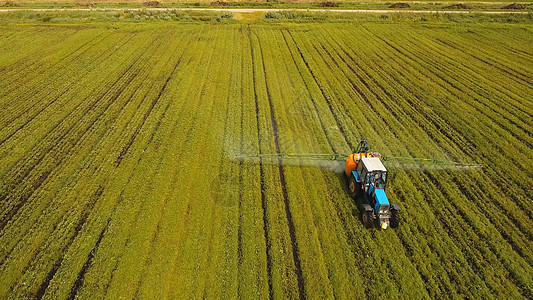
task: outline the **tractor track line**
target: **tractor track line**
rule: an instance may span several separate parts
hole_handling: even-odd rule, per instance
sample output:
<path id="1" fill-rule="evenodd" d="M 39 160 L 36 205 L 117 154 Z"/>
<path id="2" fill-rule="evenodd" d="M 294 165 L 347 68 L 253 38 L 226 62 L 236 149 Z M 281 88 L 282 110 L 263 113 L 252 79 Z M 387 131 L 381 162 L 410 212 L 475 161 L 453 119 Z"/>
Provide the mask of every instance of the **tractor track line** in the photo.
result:
<path id="1" fill-rule="evenodd" d="M 466 193 L 465 195 L 467 196 Z M 368 74 L 367 73 L 367 75 L 368 75 Z M 367 87 L 368 89 L 368 86 Z M 390 109 L 389 110 L 390 112 Z M 513 248 L 514 248 L 514 247 L 513 246 Z M 519 252 L 519 254 L 520 254 L 520 253 Z"/>
<path id="2" fill-rule="evenodd" d="M 142 263 L 141 276 L 136 284 L 135 299 L 140 297 L 139 293 L 143 280 L 142 272 L 143 274 L 152 259 L 150 256 Z M 162 210 L 158 219 L 156 229 L 150 239 L 149 247 L 150 251 L 153 249 L 155 241 L 161 228 L 161 221 L 164 214 L 164 210 Z M 169 81 L 173 79 L 178 68 L 181 64 L 187 51 L 183 51 L 179 59 L 161 91 L 166 90 Z M 148 144 L 150 145 L 162 121 L 166 116 L 169 108 L 172 101 L 169 101 L 162 116 L 159 120 Z M 176 168 L 172 174 L 172 183 L 169 190 L 175 190 L 177 184 L 177 180 L 174 180 L 179 172 L 179 168 Z M 176 132 L 181 127 L 176 126 L 177 120 L 174 124 L 172 131 L 169 135 L 170 137 L 174 136 Z M 192 123 L 185 136 L 190 137 L 192 131 L 195 127 L 196 123 Z M 174 51 L 174 55 L 179 47 L 183 47 L 183 49 L 187 49 L 191 41 L 190 39 L 184 47 L 181 43 Z M 158 163 L 158 169 L 165 166 L 163 164 L 164 156 L 162 156 Z M 168 202 L 171 197 L 167 195 L 163 203 L 162 207 L 166 207 Z M 182 155 L 180 154 L 176 160 L 181 160 Z M 137 223 L 138 213 L 133 223 Z M 186 64 L 190 62 L 189 58 Z M 162 93 L 161 92 L 159 98 L 160 98 Z M 199 118 L 195 118 L 196 121 Z M 138 211 L 140 212 L 142 208 Z"/>
<path id="3" fill-rule="evenodd" d="M 238 268 L 237 281 L 242 276 L 243 260 L 243 256 L 242 237 L 243 231 L 242 227 L 243 219 L 243 209 L 244 187 L 243 172 L 244 164 L 244 160 L 242 157 L 239 161 L 239 196 L 238 209 L 237 213 L 238 215 L 238 220 L 237 237 L 238 245 L 237 252 Z M 240 138 L 241 151 L 242 151 L 244 144 L 243 120 L 244 110 L 243 104 L 241 102 L 241 140 Z M 241 291 L 241 286 L 239 283 L 237 286 L 237 295 L 242 298 Z"/>
<path id="4" fill-rule="evenodd" d="M 93 209 L 96 203 L 102 194 L 104 189 L 103 185 L 98 188 L 93 194 L 90 199 L 86 204 L 80 219 L 77 223 L 75 229 L 75 233 L 71 237 L 68 243 L 64 246 L 60 252 L 63 254 L 59 260 L 55 262 L 52 268 L 48 274 L 45 280 L 41 285 L 38 291 L 35 296 L 36 299 L 42 299 L 51 281 L 64 260 L 65 256 L 64 254 L 67 249 L 69 249 L 72 244 L 86 221 L 90 213 Z"/>
<path id="5" fill-rule="evenodd" d="M 499 211 L 504 212 L 503 215 L 507 217 L 507 220 L 517 228 L 525 237 L 525 239 L 531 240 L 531 234 L 525 231 L 525 228 L 518 219 L 515 218 L 502 204 L 497 201 L 492 201 L 491 204 L 493 204 L 497 207 Z M 504 224 L 497 225 L 496 223 L 493 223 L 494 226 L 506 241 L 513 249 L 517 254 L 525 260 L 528 261 L 528 257 L 524 253 L 524 252 L 519 246 L 506 232 L 509 229 L 503 228 Z M 478 193 L 468 188 L 454 176 L 452 179 L 452 181 L 467 199 L 481 199 L 484 197 L 477 196 Z M 479 205 L 478 207 L 487 217 L 487 219 L 491 219 L 494 214 L 494 211 L 489 211 L 483 206 Z"/>
<path id="6" fill-rule="evenodd" d="M 71 289 L 68 300 L 74 300 L 79 290 L 83 285 L 85 275 L 87 271 L 92 265 L 95 256 L 101 242 L 109 226 L 111 218 L 109 217 L 104 228 L 102 230 L 99 235 L 99 237 L 95 245 L 89 254 L 82 268 L 78 274 L 75 282 Z"/>
<path id="7" fill-rule="evenodd" d="M 370 93 L 372 90 L 368 83 L 361 77 L 353 67 L 347 64 L 349 68 L 352 73 L 356 74 L 357 79 L 359 79 L 367 89 Z M 373 106 L 362 92 L 357 86 L 351 79 L 347 77 L 347 78 L 350 83 L 358 92 L 369 104 L 372 108 L 375 112 L 375 110 Z M 323 49 L 329 56 L 333 63 L 342 71 L 342 70 L 338 64 L 337 60 L 333 58 L 333 56 L 321 45 Z M 406 252 L 410 247 L 406 247 L 406 243 L 400 237 L 399 239 Z M 388 97 L 392 97 L 388 92 L 384 91 L 380 84 L 374 82 Z M 347 53 L 343 50 L 348 57 L 353 61 L 354 61 L 352 57 Z M 377 98 L 383 102 L 383 97 L 376 95 Z M 419 273 L 421 276 L 422 280 L 427 281 L 427 279 Z M 365 72 L 365 73 L 372 81 L 372 77 L 369 74 Z M 344 63 L 348 63 L 340 56 L 339 56 Z M 417 265 L 413 264 L 414 268 L 418 270 Z M 394 119 L 398 119 L 396 115 L 393 113 Z M 384 103 L 383 104 L 386 108 L 390 108 Z M 379 114 L 378 117 L 383 118 Z M 430 291 L 426 289 L 428 293 Z M 385 120 L 384 122 L 388 124 Z M 387 111 L 391 111 L 390 109 Z"/>
<path id="8" fill-rule="evenodd" d="M 244 184 L 243 172 L 244 166 L 244 158 L 239 158 L 239 195 L 238 212 L 237 210 L 238 218 L 238 223 L 237 236 L 238 246 L 237 251 L 238 269 L 237 280 L 239 283 L 239 278 L 242 276 L 243 260 L 242 237 L 243 231 L 242 225 L 244 221 L 243 212 Z M 241 99 L 240 104 L 241 108 L 240 125 L 240 150 L 242 153 L 244 146 L 244 134 L 245 136 L 244 116 L 245 112 L 243 100 L 243 86 L 241 81 L 240 85 L 241 89 Z M 241 78 L 245 75 L 244 67 L 245 63 L 241 62 Z M 242 292 L 240 283 L 237 286 L 237 294 L 240 298 Z M 244 61 L 244 54 L 245 48 L 243 47 L 241 51 L 241 57 Z M 244 35 L 242 31 L 243 27 L 241 26 L 239 29 L 240 34 Z"/>
<path id="9" fill-rule="evenodd" d="M 229 127 L 228 122 L 230 117 L 229 113 L 230 109 L 229 101 L 230 103 L 230 94 L 226 98 L 226 110 L 224 120 L 224 127 L 222 137 L 222 142 L 224 143 Z M 210 231 L 207 248 L 208 253 L 212 253 L 213 241 L 213 237 L 215 233 L 214 227 L 215 222 L 211 222 L 211 226 Z M 204 285 L 202 293 L 202 299 L 208 299 L 208 285 Z M 221 163 L 218 172 L 218 176 L 224 175 L 224 170 L 228 167 L 223 163 Z M 222 147 L 221 152 L 221 161 L 226 157 L 225 153 L 226 151 L 225 147 Z M 209 267 L 212 263 L 212 259 L 213 255 L 209 255 L 207 258 L 207 264 Z M 210 220 L 214 220 L 215 209 L 212 209 L 211 212 Z M 233 64 L 234 60 L 231 59 L 232 63 L 228 68 L 233 70 Z M 216 100 L 217 99 L 213 99 L 212 107 L 215 106 Z M 217 200 L 215 195 L 214 205 L 217 206 Z M 220 183 L 220 177 L 216 180 Z M 213 114 L 213 108 L 210 113 Z M 215 119 L 215 116 L 212 116 L 212 119 Z M 228 89 L 228 93 L 231 91 Z M 230 80 L 231 83 L 231 77 Z"/>
<path id="10" fill-rule="evenodd" d="M 347 245 L 354 258 L 354 262 L 363 261 L 365 260 L 363 253 L 366 251 L 357 251 L 360 247 L 360 245 L 356 245 L 357 237 L 353 231 L 353 227 L 350 227 L 350 225 L 355 223 L 354 221 L 360 222 L 360 218 L 355 216 L 350 212 L 346 213 L 337 200 L 341 199 L 337 197 L 333 197 L 334 200 L 333 203 L 334 208 L 343 230 L 344 235 L 346 238 Z M 366 268 L 361 268 L 357 270 L 364 276 L 361 276 L 361 280 L 364 281 L 371 277 Z M 371 292 L 370 288 L 368 284 L 363 287 L 365 298 L 371 298 L 373 294 Z M 332 178 L 323 174 L 323 177 L 329 186 L 339 185 L 337 182 L 332 182 Z M 355 205 L 357 208 L 357 204 L 352 201 Z M 355 269 L 359 266 L 355 265 Z M 351 217 L 354 218 L 347 219 Z"/>
<path id="11" fill-rule="evenodd" d="M 45 172 L 45 173 L 40 175 L 38 182 L 38 186 L 34 188 L 30 195 L 26 197 L 26 200 L 30 198 L 37 189 L 41 186 L 51 173 L 61 166 L 69 157 L 70 156 L 66 156 L 58 162 L 56 164 L 52 169 L 50 172 L 50 170 Z M 89 132 L 91 128 L 98 119 L 100 117 L 97 117 L 84 133 L 80 134 L 80 136 L 74 144 L 75 145 L 79 145 L 80 141 L 82 141 L 84 136 Z M 108 104 L 108 106 L 102 111 L 106 111 L 109 106 L 114 102 L 117 97 L 121 94 L 123 90 L 120 90 L 113 99 Z M 27 202 L 22 202 L 20 207 L 18 208 L 17 213 L 18 211 Z M 8 257 L 13 249 L 13 247 L 10 252 L 6 255 L 6 259 Z M 9 217 L 12 218 L 13 216 Z M 59 219 L 58 222 L 60 222 Z M 25 268 L 24 271 L 26 270 Z"/>
<path id="12" fill-rule="evenodd" d="M 126 145 L 122 150 L 117 158 L 115 162 L 116 167 L 120 166 L 123 158 L 133 143 L 150 114 L 155 106 L 159 101 L 163 94 L 166 90 L 170 81 L 172 78 L 181 62 L 181 58 L 177 63 L 169 76 L 166 80 L 163 86 L 160 90 L 156 98 L 152 102 L 149 108 L 145 113 L 142 120 L 139 124 L 134 133 L 130 138 L 130 139 Z M 168 110 L 169 103 L 166 108 Z M 157 128 L 160 124 L 159 121 Z M 164 115 L 166 113 L 165 109 Z M 154 132 L 158 129 L 156 128 Z M 155 135 L 152 135 L 152 139 L 153 137 Z"/>
<path id="13" fill-rule="evenodd" d="M 52 128 L 45 134 L 43 138 L 40 139 L 38 143 L 36 143 L 37 145 L 42 144 L 45 139 L 49 135 L 66 119 L 73 113 L 77 110 L 77 108 L 81 105 L 83 101 L 82 101 L 67 115 Z M 41 159 L 31 168 L 26 173 L 21 176 L 19 176 L 19 180 L 21 180 L 26 177 L 32 170 L 42 159 L 42 156 Z M 117 84 L 121 77 L 129 71 L 133 66 L 132 64 L 132 66 L 122 73 L 122 75 L 110 86 L 113 87 Z M 33 118 L 29 120 L 25 124 L 18 129 L 17 128 L 17 132 L 21 130 L 24 126 L 33 120 Z M 34 116 L 34 117 L 48 107 L 54 103 L 50 103 L 44 108 Z M 72 125 L 72 127 L 75 126 L 79 123 L 79 121 Z M 53 102 L 57 101 L 60 97 L 59 95 Z M 4 139 L 0 144 L 4 143 L 8 139 Z M 18 181 L 14 184 L 18 185 L 21 181 Z M 99 101 L 94 101 L 93 105 L 98 102 Z M 20 160 L 15 163 L 15 167 L 16 165 Z M 43 153 L 45 154 L 40 154 L 43 156 L 47 153 Z M 15 134 L 16 133 L 12 133 L 11 136 Z M 8 170 L 6 173 L 10 172 Z M 88 98 L 87 96 L 85 100 Z"/>
<path id="14" fill-rule="evenodd" d="M 268 285 L 269 298 L 273 300 L 272 272 L 272 260 L 270 254 L 270 249 L 269 226 L 267 209 L 265 178 L 265 174 L 262 157 L 259 160 L 260 181 L 261 195 L 261 203 L 263 215 L 264 234 L 266 250 Z M 254 94 L 255 109 L 257 128 L 257 133 L 259 154 L 262 154 L 261 131 L 261 125 L 259 115 L 259 106 L 257 82 L 256 66 L 254 50 L 254 44 L 252 40 L 252 35 L 250 26 L 248 26 L 248 36 L 250 43 L 250 49 L 252 64 L 252 74 Z M 259 39 L 256 34 L 256 38 Z"/>
<path id="15" fill-rule="evenodd" d="M 144 153 L 153 140 L 160 125 L 162 121 L 165 117 L 168 111 L 171 101 L 169 101 L 163 113 L 151 135 L 142 152 Z M 164 85 L 161 89 L 159 94 L 157 98 L 158 100 L 166 89 L 170 80 L 172 79 L 176 71 L 183 60 L 185 55 L 185 51 L 184 51 L 171 72 Z M 107 291 L 113 280 L 115 272 L 118 268 L 121 259 L 124 253 L 122 253 L 120 257 L 116 259 L 111 275 L 104 288 L 104 294 L 107 294 Z M 143 206 L 145 202 L 143 201 L 139 207 L 138 211 L 136 213 L 132 224 L 136 223 L 141 212 Z M 125 240 L 124 245 L 125 250 L 130 241 L 131 232 Z M 131 179 L 136 172 L 133 170 L 127 183 L 121 193 L 122 194 L 125 188 L 129 183 Z M 191 126 L 187 132 L 187 141 L 190 136 L 190 133 L 194 126 Z M 160 167 L 163 157 L 161 157 L 156 165 Z M 140 156 L 136 164 L 138 165 L 142 159 Z M 153 247 L 152 243 L 155 239 L 155 235 L 149 247 Z M 179 128 L 174 125 L 173 132 Z M 186 64 L 190 63 L 191 59 L 189 58 Z M 138 283 L 136 294 L 138 290 L 140 283 Z M 114 208 L 113 215 L 116 210 L 116 208 Z M 187 44 L 187 46 L 190 42 L 190 39 Z M 174 50 L 176 51 L 179 47 Z M 189 209 L 187 207 L 187 212 Z M 187 205 L 190 206 L 190 203 Z"/>
<path id="16" fill-rule="evenodd" d="M 477 251 L 482 254 L 485 249 L 491 251 L 502 267 L 504 267 L 508 277 L 522 295 L 527 299 L 531 299 L 533 296 L 520 280 L 515 273 L 501 257 L 501 254 L 494 250 L 493 242 L 487 242 L 484 235 L 476 234 L 476 229 L 472 224 L 472 222 L 465 212 L 458 208 L 456 204 L 451 201 L 448 201 L 451 207 L 460 217 L 464 222 L 464 226 L 470 229 L 473 235 L 478 236 L 481 241 L 485 240 L 487 245 L 487 249 L 476 247 Z M 426 173 L 426 176 L 439 191 L 443 196 L 444 199 L 451 199 L 449 194 L 439 182 L 439 181 L 432 173 Z M 478 277 L 483 269 L 475 259 L 475 257 L 468 255 L 461 249 L 462 252 L 472 268 Z M 456 235 L 452 233 L 451 236 L 449 230 L 447 234 L 451 237 Z M 445 223 L 438 217 L 438 219 L 441 224 Z M 465 233 L 464 228 L 462 233 Z M 466 198 L 469 195 L 465 195 Z M 456 228 L 457 230 L 457 223 Z"/>
<path id="17" fill-rule="evenodd" d="M 311 87 L 309 83 L 305 80 L 302 74 L 302 70 L 296 62 L 296 58 L 291 50 L 291 48 L 289 45 L 285 34 L 282 33 L 283 38 L 288 49 L 291 54 L 291 57 L 299 73 L 300 77 L 309 91 L 309 97 L 313 105 L 313 107 L 317 115 L 318 120 L 322 130 L 327 140 L 331 150 L 334 152 L 336 150 L 328 134 L 320 113 L 316 104 L 316 100 L 314 98 L 311 93 Z M 291 35 L 291 38 L 297 49 L 303 62 L 306 63 L 303 59 L 302 54 L 299 49 Z M 283 31 L 290 35 L 287 29 Z"/>
<path id="18" fill-rule="evenodd" d="M 306 298 L 303 275 L 300 258 L 299 257 L 298 242 L 296 238 L 296 232 L 292 215 L 290 208 L 289 198 L 288 194 L 284 168 L 281 159 L 277 158 L 277 164 L 279 172 L 280 180 L 288 225 L 289 233 L 291 241 L 292 251 L 299 291 L 299 300 L 307 299 Z M 276 151 L 277 154 L 281 154 L 277 121 L 275 117 L 275 113 L 271 95 L 267 78 L 265 62 L 262 52 L 261 42 L 258 36 L 258 40 L 261 51 L 261 58 L 265 81 L 266 90 L 270 113 Z"/>
<path id="19" fill-rule="evenodd" d="M 118 96 L 116 96 L 115 96 L 112 101 L 111 100 L 109 105 L 111 105 L 113 103 Z M 59 167 L 64 160 L 61 160 L 56 167 L 56 168 Z M 13 249 L 11 249 L 11 250 L 5 257 L 7 258 Z M 45 179 L 40 179 L 41 184 L 43 183 Z M 121 94 L 122 90 L 118 92 L 114 94 L 118 95 L 116 94 Z M 96 118 L 94 122 L 93 121 L 93 125 L 94 123 L 100 117 Z M 52 172 L 54 170 L 50 171 L 49 170 L 48 174 Z M 79 144 L 80 138 L 77 143 L 75 144 Z M 86 133 L 85 133 L 81 136 L 83 137 Z M 138 91 L 138 89 L 141 85 L 137 88 Z M 24 203 L 20 204 L 23 205 Z M 41 177 L 43 176 L 42 174 Z M 55 168 L 54 169 L 55 171 Z"/>
<path id="20" fill-rule="evenodd" d="M 37 79 L 48 70 L 52 70 L 58 65 L 67 65 L 71 64 L 76 58 L 80 57 L 84 54 L 95 45 L 103 41 L 112 34 L 109 34 L 105 36 L 98 36 L 98 35 L 94 38 L 83 44 L 59 60 L 44 68 L 39 72 L 33 73 L 31 78 L 25 77 L 23 78 L 26 85 L 32 80 Z M 17 77 L 13 76 L 10 76 L 11 82 L 8 84 L 12 84 L 21 77 L 22 77 L 26 74 L 17 73 Z M 32 63 L 30 66 L 26 67 L 26 73 L 31 73 L 31 70 L 27 70 L 34 65 L 36 65 L 43 60 L 48 57 L 45 57 Z M 14 92 L 22 86 L 18 85 L 13 88 L 5 92 L 2 97 Z M 84 49 L 79 53 L 75 53 L 87 45 L 90 45 Z M 94 42 L 99 38 L 101 39 L 96 42 Z M 37 65 L 37 69 L 39 68 Z M 50 75 L 54 75 L 53 73 Z"/>
<path id="21" fill-rule="evenodd" d="M 0 146 L 2 144 L 18 131 L 19 129 L 24 127 L 38 115 L 49 107 L 53 104 L 67 92 L 71 90 L 74 86 L 70 85 L 65 88 L 63 92 L 62 92 L 43 108 L 34 113 L 32 116 L 13 133 L 11 135 L 0 142 Z M 18 114 L 17 116 L 13 117 L 2 126 L 6 127 L 10 125 L 40 103 L 39 101 L 36 101 L 26 109 Z M 101 59 L 99 58 L 104 57 L 98 65 L 103 64 L 107 58 L 108 58 L 118 51 L 121 47 L 128 43 L 133 37 L 133 36 L 125 41 L 119 48 L 112 52 L 108 53 L 103 53 L 99 55 L 96 59 Z M 53 91 L 46 89 L 44 97 L 50 95 Z M 97 67 L 96 67 L 81 76 L 87 76 L 90 72 L 94 71 Z M 57 78 L 53 78 L 54 81 L 60 80 L 62 77 Z M 41 93 L 31 95 L 35 97 Z M 18 97 L 23 97 L 23 95 L 19 94 Z M 17 100 L 16 96 L 13 100 Z M 94 45 L 102 42 L 100 41 Z M 86 50 L 90 49 L 90 47 Z"/>
<path id="22" fill-rule="evenodd" d="M 154 129 L 146 146 L 143 150 L 143 152 L 146 150 L 153 140 L 161 122 L 165 117 L 168 111 L 170 105 L 170 101 L 169 101 L 161 117 L 158 121 L 158 123 Z M 111 276 L 104 289 L 104 294 L 107 294 L 107 290 L 113 280 L 115 271 L 118 269 L 118 266 L 123 255 L 123 253 L 116 261 L 112 271 Z M 134 226 L 138 219 L 145 201 L 143 201 L 140 205 L 130 226 Z M 127 249 L 130 241 L 131 230 L 130 233 L 125 240 L 123 249 Z M 181 62 L 181 57 L 179 62 L 178 61 L 170 75 L 169 78 L 171 78 L 178 66 Z M 161 157 L 157 164 L 160 168 L 163 157 Z M 151 249 L 153 246 L 153 242 L 156 236 L 154 235 L 153 239 L 151 240 L 150 247 Z M 169 80 L 168 81 L 168 77 L 167 80 L 163 89 L 165 89 L 167 84 Z M 137 165 L 141 161 L 142 157 L 137 161 Z M 133 170 L 131 179 L 135 173 Z M 165 205 L 168 200 L 168 197 L 165 201 Z M 162 96 L 158 96 L 156 102 L 160 97 Z M 129 185 L 130 180 L 127 181 Z M 159 225 L 160 219 L 158 223 L 158 229 Z M 137 290 L 139 287 L 137 285 Z"/>
<path id="23" fill-rule="evenodd" d="M 493 67 L 511 76 L 513 81 L 521 85 L 522 83 L 516 81 L 522 81 L 528 84 L 532 84 L 532 81 L 529 80 L 530 76 L 524 74 L 520 71 L 512 68 L 507 69 L 501 66 L 491 58 L 484 59 L 478 56 L 472 54 L 451 43 L 440 38 L 436 38 L 436 41 L 443 45 L 447 46 L 451 48 L 459 51 L 466 54 L 476 60 L 480 61 L 485 64 Z"/>
<path id="24" fill-rule="evenodd" d="M 319 84 L 318 79 L 315 75 L 304 56 L 300 48 L 296 42 L 290 30 L 285 30 L 290 36 L 297 49 L 299 54 L 307 69 L 313 78 L 316 85 L 319 89 L 323 97 L 326 102 L 339 130 L 347 144 L 351 150 L 355 149 L 353 145 L 348 137 L 347 132 L 342 124 L 339 120 L 339 117 L 335 111 L 329 98 L 326 94 L 322 86 Z M 316 106 L 313 98 L 313 104 Z M 329 142 L 329 137 L 328 140 Z M 330 144 L 331 146 L 331 141 Z"/>
<path id="25" fill-rule="evenodd" d="M 8 221 L 13 217 L 22 206 L 29 197 L 39 188 L 49 175 L 52 172 L 68 157 L 66 157 L 58 162 L 55 167 L 52 168 L 44 178 L 40 178 L 37 186 L 34 186 L 32 191 L 23 195 L 22 202 L 15 206 L 14 211 L 12 210 L 0 223 L 0 230 L 3 230 Z M 36 168 L 39 164 L 45 157 L 48 152 L 41 154 L 39 160 L 14 183 L 14 185 L 19 185 L 23 179 L 27 177 L 30 172 Z M 130 80 L 127 84 L 123 84 L 124 89 L 120 89 L 115 92 L 114 97 L 108 102 L 108 106 L 112 104 L 115 100 L 123 91 L 135 77 L 137 75 L 129 75 L 131 76 Z M 132 64 L 120 75 L 112 86 L 116 86 L 126 73 L 127 74 L 135 65 L 138 60 L 142 55 L 136 60 L 136 62 Z M 71 131 L 67 130 L 66 129 L 65 133 L 58 139 L 61 140 Z M 63 119 L 49 132 L 51 132 L 61 124 L 64 119 Z M 85 134 L 81 134 L 78 140 L 73 144 L 78 144 L 80 140 Z M 70 127 L 71 129 L 80 122 L 77 122 Z M 99 101 L 93 102 L 93 106 L 99 102 Z M 73 111 L 77 110 L 75 107 Z M 89 109 L 93 108 L 91 106 Z M 152 45 L 151 43 L 149 47 Z"/>
<path id="26" fill-rule="evenodd" d="M 508 156 L 511 154 L 504 154 L 507 153 L 504 148 L 503 150 L 498 144 L 494 144 L 494 147 L 497 147 L 508 162 L 517 168 L 522 169 L 524 168 L 517 162 L 516 157 Z M 411 61 L 417 63 L 412 56 L 408 55 L 402 50 L 381 37 L 380 35 L 373 35 L 375 36 L 390 47 L 403 56 L 407 58 Z M 430 74 L 438 78 L 450 86 L 454 91 L 458 92 L 462 92 L 462 89 L 461 89 L 447 79 L 446 78 L 442 78 L 439 74 L 429 70 Z M 490 132 L 490 128 L 486 131 L 481 131 L 479 132 L 484 138 L 491 139 L 491 136 L 487 137 L 488 132 Z M 439 84 L 443 89 L 450 90 L 444 86 L 444 84 Z M 488 125 L 485 121 L 483 124 L 484 127 L 488 127 L 489 123 Z M 513 179 L 519 186 L 520 183 Z M 402 62 L 405 63 L 405 60 Z M 374 34 L 372 32 L 369 33 Z"/>

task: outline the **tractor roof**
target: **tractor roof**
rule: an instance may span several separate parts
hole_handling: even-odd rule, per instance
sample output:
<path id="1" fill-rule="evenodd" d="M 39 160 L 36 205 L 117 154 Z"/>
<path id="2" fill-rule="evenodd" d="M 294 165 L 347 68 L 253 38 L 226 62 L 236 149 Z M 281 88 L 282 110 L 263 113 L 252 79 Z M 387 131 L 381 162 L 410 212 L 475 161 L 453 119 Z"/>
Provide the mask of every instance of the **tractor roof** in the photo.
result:
<path id="1" fill-rule="evenodd" d="M 364 157 L 360 159 L 368 171 L 368 172 L 377 171 L 386 171 L 386 169 L 385 167 L 379 158 L 375 157 L 368 158 Z"/>

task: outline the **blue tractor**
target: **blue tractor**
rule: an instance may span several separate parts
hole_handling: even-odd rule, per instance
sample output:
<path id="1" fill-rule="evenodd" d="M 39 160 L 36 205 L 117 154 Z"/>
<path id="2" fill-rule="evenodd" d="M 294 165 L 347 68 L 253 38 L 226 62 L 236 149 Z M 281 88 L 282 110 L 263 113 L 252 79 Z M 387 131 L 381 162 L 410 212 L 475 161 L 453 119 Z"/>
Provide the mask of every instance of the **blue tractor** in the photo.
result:
<path id="1" fill-rule="evenodd" d="M 363 223 L 366 228 L 373 228 L 375 220 L 379 220 L 379 226 L 383 229 L 390 227 L 394 228 L 398 227 L 400 220 L 399 216 L 400 206 L 397 204 L 390 204 L 385 192 L 387 185 L 387 170 L 383 164 L 379 153 L 375 153 L 368 152 L 368 145 L 366 141 L 362 141 L 356 152 L 347 157 L 345 167 L 345 172 L 348 178 L 348 188 L 350 196 L 355 200 L 361 197 L 364 201 L 362 205 L 362 219 Z"/>

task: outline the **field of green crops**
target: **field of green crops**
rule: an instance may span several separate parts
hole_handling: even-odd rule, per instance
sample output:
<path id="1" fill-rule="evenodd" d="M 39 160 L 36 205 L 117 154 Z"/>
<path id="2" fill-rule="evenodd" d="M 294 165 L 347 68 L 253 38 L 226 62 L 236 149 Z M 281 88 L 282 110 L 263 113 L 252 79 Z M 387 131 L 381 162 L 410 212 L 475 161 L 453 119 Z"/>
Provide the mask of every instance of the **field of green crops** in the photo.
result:
<path id="1" fill-rule="evenodd" d="M 533 26 L 529 23 L 386 22 L 376 17 L 376 22 L 223 24 L 172 22 L 138 24 L 0 25 L 0 298 L 194 298 L 246 299 L 463 298 L 533 298 Z M 396 170 L 397 178 L 387 191 L 389 199 L 402 207 L 400 228 L 383 231 L 363 229 L 357 203 L 348 198 L 344 176 L 325 168 L 234 159 L 234 153 L 350 152 L 364 136 L 375 150 L 392 155 L 443 159 L 483 164 L 482 170 Z"/>

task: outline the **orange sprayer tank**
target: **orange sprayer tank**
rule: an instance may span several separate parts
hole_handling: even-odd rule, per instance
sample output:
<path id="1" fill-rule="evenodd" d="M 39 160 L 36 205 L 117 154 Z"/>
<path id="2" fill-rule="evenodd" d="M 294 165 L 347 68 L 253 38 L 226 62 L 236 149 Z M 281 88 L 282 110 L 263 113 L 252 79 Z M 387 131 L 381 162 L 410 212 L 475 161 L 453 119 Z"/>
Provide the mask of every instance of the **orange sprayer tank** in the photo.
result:
<path id="1" fill-rule="evenodd" d="M 361 156 L 359 153 L 355 153 L 350 155 L 349 155 L 347 159 L 346 158 L 345 171 L 345 172 L 348 177 L 351 173 L 351 172 L 356 170 L 357 168 L 358 160 L 359 160 Z"/>

